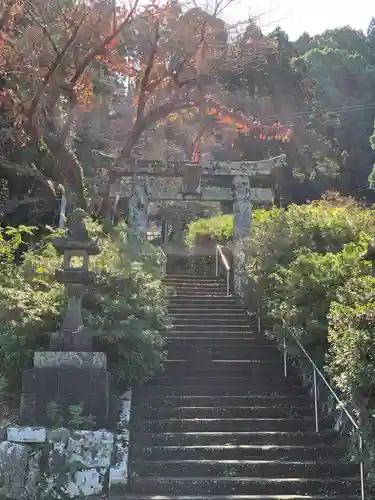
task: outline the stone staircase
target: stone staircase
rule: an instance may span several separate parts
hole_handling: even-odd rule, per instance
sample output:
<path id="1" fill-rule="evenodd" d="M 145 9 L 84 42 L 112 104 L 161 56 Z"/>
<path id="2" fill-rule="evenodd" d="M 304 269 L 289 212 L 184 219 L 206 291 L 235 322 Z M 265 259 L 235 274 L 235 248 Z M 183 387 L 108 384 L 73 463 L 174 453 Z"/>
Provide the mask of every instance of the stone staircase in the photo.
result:
<path id="1" fill-rule="evenodd" d="M 131 424 L 129 499 L 198 500 L 286 500 L 311 499 L 359 500 L 359 467 L 343 460 L 344 451 L 336 444 L 334 433 L 322 422 L 322 432 L 315 434 L 312 403 L 296 374 L 284 379 L 282 357 L 274 344 L 252 328 L 237 298 L 225 296 L 225 286 L 221 279 L 188 275 L 168 275 L 166 281 L 172 293 L 169 310 L 175 326 L 170 341 L 165 371 L 143 388 L 134 391 Z"/>

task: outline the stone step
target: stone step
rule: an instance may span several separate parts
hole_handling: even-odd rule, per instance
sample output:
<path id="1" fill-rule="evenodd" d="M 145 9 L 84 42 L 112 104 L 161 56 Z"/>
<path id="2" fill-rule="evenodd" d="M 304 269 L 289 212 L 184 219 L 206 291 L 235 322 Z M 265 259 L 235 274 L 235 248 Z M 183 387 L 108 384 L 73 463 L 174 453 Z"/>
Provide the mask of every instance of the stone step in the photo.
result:
<path id="1" fill-rule="evenodd" d="M 254 332 L 254 328 L 246 324 L 218 324 L 214 326 L 211 326 L 212 324 L 203 325 L 199 323 L 192 324 L 188 323 L 188 324 L 182 322 L 176 323 L 176 321 L 171 332 L 176 335 L 176 334 L 186 332 L 191 332 L 197 335 L 201 335 L 202 332 L 208 334 L 213 335 L 223 333 L 231 334 L 236 333 L 239 335 L 241 335 Z"/>
<path id="2" fill-rule="evenodd" d="M 211 288 L 207 290 L 203 290 L 202 288 L 184 287 L 170 287 L 170 290 L 168 290 L 168 297 L 172 294 L 175 296 L 182 296 L 187 297 L 200 298 L 203 294 L 206 298 L 219 296 L 223 297 L 227 297 L 226 287 Z"/>
<path id="3" fill-rule="evenodd" d="M 355 477 L 359 472 L 359 465 L 342 461 L 314 461 L 308 460 L 304 461 L 303 458 L 307 454 L 302 452 L 299 460 L 295 461 L 287 460 L 268 461 L 264 460 L 192 460 L 148 461 L 140 459 L 133 462 L 132 470 L 136 470 L 138 475 L 142 477 L 153 476 L 159 477 L 168 474 L 168 477 L 181 477 L 185 476 L 194 477 L 232 477 L 241 478 L 245 477 L 280 478 L 294 478 L 298 477 L 309 478 L 330 478 L 333 472 L 336 477 Z"/>
<path id="4" fill-rule="evenodd" d="M 234 495 L 225 496 L 223 495 L 162 495 L 164 496 L 154 495 L 149 496 L 145 494 L 141 495 L 131 494 L 126 494 L 126 500 L 360 500 L 360 495 L 343 494 L 326 496 L 327 494 L 310 496 L 302 495 Z M 111 496 L 111 500 L 124 500 L 124 495 L 120 496 Z"/>
<path id="5" fill-rule="evenodd" d="M 160 446 L 146 447 L 142 446 L 138 447 L 135 445 L 132 450 L 132 458 L 140 457 L 144 460 L 218 460 L 267 460 L 271 461 L 276 460 L 298 460 L 302 457 L 306 456 L 315 461 L 327 459 L 328 460 L 342 459 L 346 452 L 337 446 L 327 445 L 314 445 L 310 446 L 300 445 L 273 445 L 226 444 L 222 445 L 201 445 L 179 446 Z"/>
<path id="6" fill-rule="evenodd" d="M 188 314 L 174 315 L 170 315 L 173 324 L 205 324 L 218 324 L 222 323 L 227 324 L 232 324 L 245 325 L 249 327 L 248 321 L 244 314 L 235 314 L 231 315 L 225 314 L 221 315 L 215 313 L 211 314 Z"/>
<path id="7" fill-rule="evenodd" d="M 307 495 L 325 495 L 329 496 L 343 494 L 359 494 L 359 481 L 358 477 L 338 478 L 302 478 L 298 477 L 292 478 L 273 478 L 253 477 L 249 478 L 229 477 L 185 477 L 139 477 L 131 478 L 130 482 L 133 492 L 153 494 L 172 494 L 219 495 L 227 495 L 246 494 L 250 492 L 254 495 Z"/>
<path id="8" fill-rule="evenodd" d="M 188 283 L 209 283 L 207 284 L 221 283 L 221 284 L 225 282 L 225 278 L 222 276 L 207 276 L 197 277 L 185 275 L 186 276 L 179 276 L 167 275 L 163 278 L 163 282 L 167 282 Z"/>
<path id="9" fill-rule="evenodd" d="M 238 405 L 239 406 L 261 406 L 265 407 L 301 405 L 312 406 L 312 400 L 308 395 L 298 396 L 273 395 L 267 396 L 262 395 L 226 396 L 169 396 L 165 397 L 151 396 L 145 401 L 143 397 L 133 396 L 133 405 L 143 405 L 152 407 L 161 406 L 193 406 L 198 407 L 205 406 L 209 406 L 213 407 L 217 406 L 222 407 Z"/>
<path id="10" fill-rule="evenodd" d="M 210 296 L 227 298 L 227 291 L 226 287 L 219 286 L 211 287 L 195 287 L 191 286 L 189 287 L 185 286 L 163 285 L 167 290 L 168 297 L 174 296 L 172 297 L 187 296 L 194 297 L 201 296 L 212 297 Z"/>
<path id="11" fill-rule="evenodd" d="M 148 446 L 195 446 L 199 445 L 203 446 L 212 445 L 266 445 L 270 446 L 281 445 L 292 446 L 296 445 L 305 446 L 329 445 L 334 446 L 337 435 L 332 431 L 321 432 L 318 434 L 314 431 L 297 432 L 296 430 L 289 432 L 275 431 L 253 431 L 231 432 L 165 432 L 153 433 L 141 431 L 132 431 L 133 443 Z"/>
<path id="12" fill-rule="evenodd" d="M 241 363 L 235 362 L 221 363 L 231 365 L 227 367 L 215 366 L 220 363 L 213 362 L 208 362 L 202 369 L 202 364 L 195 362 L 191 362 L 182 360 L 176 361 L 168 361 L 164 363 L 164 374 L 170 377 L 182 377 L 191 376 L 198 377 L 202 379 L 207 378 L 232 376 L 236 377 L 240 376 L 245 377 L 251 376 L 257 374 L 268 377 L 272 374 L 276 379 L 283 373 L 283 364 L 281 360 L 273 361 L 258 361 Z M 295 374 L 291 367 L 290 375 Z"/>
<path id="13" fill-rule="evenodd" d="M 179 289 L 194 290 L 199 290 L 203 293 L 209 292 L 213 290 L 221 289 L 226 291 L 226 283 L 222 281 L 200 282 L 186 281 L 168 280 L 164 280 L 162 285 L 169 287 L 179 290 Z"/>
<path id="14" fill-rule="evenodd" d="M 165 276 L 163 281 L 168 280 L 184 280 L 196 282 L 201 282 L 222 281 L 222 279 L 224 278 L 211 275 L 202 275 L 202 276 L 191 274 L 193 273 L 172 273 Z"/>
<path id="15" fill-rule="evenodd" d="M 215 387 L 218 385 L 224 385 L 228 387 L 242 387 L 245 389 L 249 389 L 254 386 L 264 387 L 267 381 L 267 384 L 276 388 L 280 387 L 284 387 L 286 382 L 293 385 L 298 385 L 301 379 L 297 376 L 290 376 L 286 381 L 281 373 L 282 377 L 277 377 L 274 372 L 263 372 L 255 371 L 253 372 L 249 372 L 244 376 L 238 376 L 238 377 L 228 374 L 224 376 L 208 377 L 190 377 L 186 376 L 172 377 L 168 375 L 155 378 L 147 382 L 147 387 L 156 386 L 176 386 L 179 384 L 185 387 L 189 387 L 210 386 Z"/>
<path id="16" fill-rule="evenodd" d="M 210 360 L 243 360 L 276 361 L 281 359 L 282 355 L 274 346 L 257 346 L 253 348 L 248 346 L 238 346 L 222 347 L 213 345 L 191 346 L 181 346 L 171 343 L 168 347 L 168 358 L 176 360 L 185 360 L 189 359 L 197 361 L 199 355 L 203 363 L 204 361 L 204 356 Z"/>
<path id="17" fill-rule="evenodd" d="M 235 376 L 241 375 L 245 376 L 250 372 L 266 373 L 273 372 L 275 377 L 283 373 L 283 363 L 281 359 L 273 361 L 264 360 L 259 361 L 257 360 L 249 361 L 245 360 L 233 361 L 212 361 L 205 363 L 202 368 L 202 364 L 193 360 L 167 360 L 164 361 L 164 372 L 170 376 L 175 375 L 185 375 L 197 377 L 212 377 L 218 374 L 223 374 L 220 376 L 226 376 L 229 372 Z M 290 367 L 290 374 L 294 374 L 295 370 Z"/>
<path id="18" fill-rule="evenodd" d="M 312 407 L 304 406 L 276 406 L 272 407 L 252 406 L 202 407 L 187 406 L 183 407 L 170 407 L 166 406 L 162 407 L 151 407 L 146 405 L 145 407 L 137 406 L 133 407 L 132 411 L 136 417 L 168 419 L 171 418 L 193 418 L 197 419 L 206 418 L 274 418 L 311 417 L 314 413 Z"/>
<path id="19" fill-rule="evenodd" d="M 297 418 L 228 418 L 224 419 L 216 418 L 186 418 L 152 419 L 135 422 L 135 425 L 141 430 L 152 433 L 161 432 L 202 432 L 207 431 L 230 432 L 235 432 L 251 430 L 254 431 L 312 431 L 315 427 L 314 419 L 311 417 Z M 320 424 L 322 429 L 326 427 L 322 418 Z"/>
<path id="20" fill-rule="evenodd" d="M 219 339 L 222 338 L 227 339 L 233 337 L 233 339 L 240 338 L 245 338 L 254 342 L 261 344 L 269 341 L 257 333 L 252 331 L 248 329 L 229 331 L 207 329 L 206 330 L 202 329 L 199 332 L 187 329 L 185 330 L 178 330 L 172 326 L 170 333 L 170 337 L 171 341 L 174 337 L 184 337 L 188 338 L 192 337 L 205 338 Z M 276 344 L 271 342 L 271 345 L 276 346 Z"/>
<path id="21" fill-rule="evenodd" d="M 168 297 L 168 308 L 180 309 L 185 307 L 192 310 L 201 311 L 210 309 L 215 308 L 226 308 L 243 311 L 244 309 L 237 298 L 224 296 L 216 296 L 210 297 L 202 296 L 201 298 L 189 297 L 184 297 L 173 295 Z M 253 314 L 247 312 L 246 316 L 255 318 L 255 314 Z"/>
<path id="22" fill-rule="evenodd" d="M 194 322 L 194 320 L 198 323 L 203 319 L 207 320 L 209 319 L 213 319 L 217 322 L 227 320 L 231 322 L 235 321 L 240 322 L 244 322 L 248 325 L 248 316 L 240 311 L 219 313 L 213 312 L 208 312 L 205 310 L 195 312 L 186 312 L 179 314 L 170 314 L 170 316 L 174 321 L 179 322 L 187 321 Z"/>
<path id="23" fill-rule="evenodd" d="M 203 335 L 205 336 L 173 334 L 169 337 L 169 342 L 175 346 L 196 346 L 205 345 L 222 347 L 226 348 L 244 346 L 252 348 L 260 346 L 263 347 L 271 347 L 275 349 L 275 343 L 264 338 L 256 338 L 249 336 L 232 335 L 234 337 L 214 336 Z"/>
<path id="24" fill-rule="evenodd" d="M 225 287 L 209 288 L 211 289 L 204 290 L 201 288 L 186 287 L 178 286 L 180 287 L 175 286 L 171 287 L 170 285 L 168 292 L 168 296 L 172 295 L 181 297 L 181 296 L 198 298 L 203 295 L 208 298 L 209 297 L 214 297 L 218 296 L 225 297 L 227 296 L 227 291 Z"/>
<path id="25" fill-rule="evenodd" d="M 211 305 L 221 304 L 224 306 L 229 306 L 234 305 L 241 308 L 241 303 L 238 297 L 234 296 L 215 296 L 211 297 L 203 294 L 199 297 L 193 296 L 173 295 L 168 298 L 169 304 L 178 306 L 182 308 L 185 304 L 188 306 L 196 306 L 201 308 L 205 305 Z"/>
<path id="26" fill-rule="evenodd" d="M 171 312 L 181 313 L 188 312 L 212 312 L 217 311 L 215 304 L 210 302 L 206 304 L 202 304 L 200 301 L 195 304 L 191 304 L 189 301 L 187 304 L 171 303 L 168 306 L 168 310 Z M 226 302 L 220 310 L 220 312 L 225 313 L 225 311 L 232 312 L 240 312 L 248 316 L 248 314 L 243 308 L 240 304 L 235 304 L 232 302 Z"/>
<path id="27" fill-rule="evenodd" d="M 260 391 L 265 395 L 269 395 L 280 394 L 280 391 L 276 391 L 271 382 L 268 388 L 267 384 L 260 389 L 258 386 L 256 389 L 248 390 L 242 387 L 224 386 L 206 386 L 202 385 L 198 386 L 153 386 L 145 387 L 140 390 L 140 397 L 146 398 L 152 396 L 164 397 L 173 396 L 250 396 L 253 394 L 259 394 Z M 285 388 L 286 392 L 283 391 L 283 395 L 295 396 L 296 395 L 307 395 L 307 390 L 299 385 L 295 386 L 291 385 L 287 382 L 285 382 Z M 280 381 L 285 379 L 280 376 Z M 283 387 L 281 383 L 279 387 Z"/>
<path id="28" fill-rule="evenodd" d="M 223 305 L 223 309 L 219 310 L 215 309 L 215 303 L 208 303 L 206 304 L 201 304 L 201 306 L 195 305 L 190 305 L 185 309 L 182 304 L 168 304 L 168 308 L 173 311 L 174 314 L 186 314 L 184 313 L 193 314 L 219 314 L 217 315 L 232 314 L 241 315 L 245 317 L 251 316 L 241 305 L 231 303 Z"/>

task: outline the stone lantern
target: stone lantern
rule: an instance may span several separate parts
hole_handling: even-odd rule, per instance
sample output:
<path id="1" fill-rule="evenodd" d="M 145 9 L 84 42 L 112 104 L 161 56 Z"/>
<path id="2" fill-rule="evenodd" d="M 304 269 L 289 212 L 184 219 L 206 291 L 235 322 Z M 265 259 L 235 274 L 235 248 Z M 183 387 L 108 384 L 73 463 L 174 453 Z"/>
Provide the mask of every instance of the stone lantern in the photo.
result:
<path id="1" fill-rule="evenodd" d="M 109 404 L 110 398 L 110 375 L 107 370 L 107 356 L 101 352 L 92 352 L 92 334 L 83 324 L 81 303 L 86 287 L 94 282 L 93 274 L 89 270 L 89 256 L 99 253 L 98 245 L 89 237 L 84 223 L 85 211 L 76 208 L 70 216 L 67 234 L 63 237 L 53 239 L 53 245 L 63 257 L 62 267 L 56 270 L 55 276 L 57 280 L 65 285 L 68 301 L 68 305 L 59 331 L 51 334 L 49 351 L 34 352 L 34 367 L 26 370 L 23 375 L 20 420 L 22 425 L 35 425 L 46 426 L 50 425 L 47 408 L 50 403 L 57 404 L 63 413 L 65 426 L 69 421 L 69 407 L 79 405 L 82 409 L 82 416 L 90 416 L 94 418 L 96 427 L 106 427 L 110 412 Z M 79 259 L 79 266 L 75 265 L 75 259 Z"/>
<path id="2" fill-rule="evenodd" d="M 51 348 L 58 350 L 81 351 L 91 351 L 92 347 L 92 336 L 83 325 L 82 310 L 82 298 L 88 285 L 93 285 L 94 281 L 94 277 L 93 273 L 89 271 L 89 256 L 99 254 L 99 249 L 97 245 L 89 236 L 84 223 L 84 219 L 86 215 L 84 211 L 80 209 L 76 209 L 70 216 L 67 235 L 62 238 L 56 238 L 51 242 L 58 252 L 63 255 L 63 261 L 62 268 L 57 269 L 55 273 L 55 277 L 60 283 L 64 284 L 68 300 L 68 304 L 65 316 L 62 322 L 60 332 L 52 334 L 51 339 Z M 78 266 L 74 266 L 75 260 L 78 261 Z"/>

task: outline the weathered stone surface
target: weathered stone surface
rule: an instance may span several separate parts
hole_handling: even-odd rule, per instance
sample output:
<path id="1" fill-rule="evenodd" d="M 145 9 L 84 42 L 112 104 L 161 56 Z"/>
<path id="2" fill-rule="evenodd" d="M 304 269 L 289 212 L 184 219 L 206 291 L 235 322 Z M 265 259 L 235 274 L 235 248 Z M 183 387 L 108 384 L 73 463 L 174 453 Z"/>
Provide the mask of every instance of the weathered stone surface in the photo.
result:
<path id="1" fill-rule="evenodd" d="M 71 434 L 71 432 L 68 428 L 60 427 L 62 428 L 52 429 L 47 431 L 47 440 L 53 443 L 62 443 L 63 445 L 67 445 L 69 439 Z"/>
<path id="2" fill-rule="evenodd" d="M 269 175 L 274 167 L 278 167 L 285 159 L 286 155 L 279 156 L 259 161 L 223 161 L 211 160 L 203 162 L 203 175 L 236 175 L 259 176 Z M 121 178 L 138 173 L 143 175 L 156 176 L 183 176 L 185 171 L 191 167 L 196 166 L 196 163 L 181 161 L 165 163 L 164 161 L 140 160 L 134 160 L 131 165 L 125 165 L 126 170 L 121 169 Z"/>
<path id="3" fill-rule="evenodd" d="M 47 438 L 52 445 L 51 449 L 49 450 L 48 457 L 48 464 L 51 470 L 58 470 L 64 467 L 68 457 L 67 446 L 71 433 L 72 432 L 65 428 L 60 428 L 48 431 Z"/>
<path id="4" fill-rule="evenodd" d="M 0 443 L 0 476 L 1 480 L 0 485 L 0 494 L 11 499 L 19 499 L 24 491 L 27 469 L 28 459 L 30 448 L 26 445 L 18 443 L 14 443 L 7 441 Z"/>
<path id="5" fill-rule="evenodd" d="M 126 485 L 128 481 L 128 466 L 129 444 L 129 431 L 125 430 L 122 434 L 117 435 L 115 441 L 115 454 L 114 465 L 110 468 L 109 479 L 109 487 L 117 485 Z"/>
<path id="6" fill-rule="evenodd" d="M 182 180 L 177 178 L 171 184 L 168 179 L 163 179 L 164 182 L 156 178 L 148 180 L 148 197 L 150 201 L 171 200 L 183 200 L 186 198 L 186 194 L 182 193 L 183 188 L 183 184 Z M 202 186 L 199 191 L 199 198 L 204 201 L 231 201 L 234 199 L 232 187 L 206 186 Z M 250 188 L 250 192 L 251 200 L 257 203 L 271 203 L 273 199 L 273 193 L 271 189 L 267 188 Z M 127 198 L 131 198 L 132 188 L 131 184 L 126 184 L 122 186 L 121 192 L 121 196 Z"/>
<path id="7" fill-rule="evenodd" d="M 28 472 L 25 483 L 24 493 L 23 497 L 29 500 L 37 500 L 38 486 L 40 479 L 41 474 L 40 463 L 42 455 L 42 451 L 40 450 L 30 454 L 28 462 Z"/>
<path id="8" fill-rule="evenodd" d="M 130 420 L 131 408 L 131 398 L 132 394 L 131 389 L 128 389 L 120 398 L 120 409 L 119 416 L 117 424 L 117 429 L 121 431 L 122 431 L 127 428 L 128 425 Z"/>
<path id="9" fill-rule="evenodd" d="M 76 351 L 92 351 L 92 339 L 83 323 L 82 310 L 82 298 L 86 289 L 85 285 L 92 283 L 94 278 L 93 273 L 89 271 L 89 256 L 99 252 L 98 245 L 89 236 L 85 223 L 86 213 L 80 209 L 76 209 L 69 215 L 68 228 L 67 232 L 64 237 L 52 239 L 52 243 L 59 253 L 63 253 L 63 261 L 62 268 L 56 270 L 55 277 L 59 282 L 65 284 L 65 288 L 68 299 L 67 309 L 63 318 L 59 334 L 51 335 L 51 347 L 53 350 Z M 78 267 L 74 265 L 73 259 L 78 258 L 82 264 Z"/>
<path id="10" fill-rule="evenodd" d="M 46 429 L 43 427 L 8 427 L 7 432 L 7 440 L 12 442 L 27 443 L 43 443 L 46 441 L 47 433 Z"/>
<path id="11" fill-rule="evenodd" d="M 64 367 L 75 367 L 73 368 L 89 367 L 106 370 L 107 368 L 107 358 L 105 354 L 101 352 L 88 352 L 66 351 L 43 351 L 34 353 L 34 367 L 37 368 Z"/>
<path id="12" fill-rule="evenodd" d="M 39 425 L 51 425 L 47 413 L 47 405 L 53 401 L 57 403 L 65 412 L 63 425 L 67 426 L 71 418 L 68 412 L 69 405 L 82 405 L 83 410 L 82 416 L 93 416 L 95 420 L 95 426 L 105 428 L 108 422 L 109 412 L 110 374 L 105 370 L 92 368 L 67 368 L 57 367 L 55 368 L 33 368 L 25 371 L 23 378 L 21 411 L 20 420 L 22 425 L 27 425 L 34 421 Z"/>
<path id="13" fill-rule="evenodd" d="M 5 441 L 7 438 L 7 423 L 3 421 L 4 423 L 3 422 L 0 426 L 0 441 Z"/>
<path id="14" fill-rule="evenodd" d="M 87 470 L 78 471 L 70 476 L 66 489 L 66 493 L 72 498 L 80 496 L 86 496 L 98 494 L 102 493 L 104 489 L 105 478 L 107 471 L 105 468 L 99 469 L 92 468 Z"/>
<path id="15" fill-rule="evenodd" d="M 135 176 L 133 180 L 132 191 L 129 203 L 129 226 L 133 234 L 140 239 L 145 239 L 148 231 L 148 178 L 145 176 Z"/>
<path id="16" fill-rule="evenodd" d="M 68 455 L 68 460 L 71 462 L 80 462 L 89 468 L 94 467 L 110 467 L 112 456 L 114 452 L 114 437 L 111 432 L 104 430 L 99 430 L 97 431 L 77 431 L 73 433 L 69 439 L 67 447 Z"/>
<path id="17" fill-rule="evenodd" d="M 235 239 L 234 252 L 235 256 L 234 263 L 234 285 L 236 293 L 241 293 L 242 286 L 241 281 L 242 268 L 244 264 L 245 257 L 243 249 L 243 240 L 249 236 L 251 229 L 252 214 L 251 211 L 251 202 L 249 177 L 239 176 L 233 177 L 233 182 L 235 193 L 234 214 L 234 241 Z"/>

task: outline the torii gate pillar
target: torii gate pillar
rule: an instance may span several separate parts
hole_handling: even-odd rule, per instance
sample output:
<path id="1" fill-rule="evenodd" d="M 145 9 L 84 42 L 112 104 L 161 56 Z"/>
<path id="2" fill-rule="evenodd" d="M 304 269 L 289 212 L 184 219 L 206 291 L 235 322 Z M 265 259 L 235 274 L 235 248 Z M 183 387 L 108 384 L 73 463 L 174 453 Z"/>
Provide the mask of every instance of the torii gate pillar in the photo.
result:
<path id="1" fill-rule="evenodd" d="M 132 181 L 132 192 L 129 200 L 128 223 L 133 235 L 142 240 L 146 240 L 149 225 L 148 216 L 149 195 L 148 184 L 148 177 L 145 175 L 134 175 Z"/>
<path id="2" fill-rule="evenodd" d="M 250 183 L 249 176 L 233 176 L 234 200 L 234 247 L 233 252 L 235 256 L 234 261 L 234 290 L 237 294 L 241 292 L 241 280 L 242 268 L 244 264 L 245 256 L 243 248 L 244 240 L 250 235 L 251 229 L 252 217 L 251 202 Z"/>

